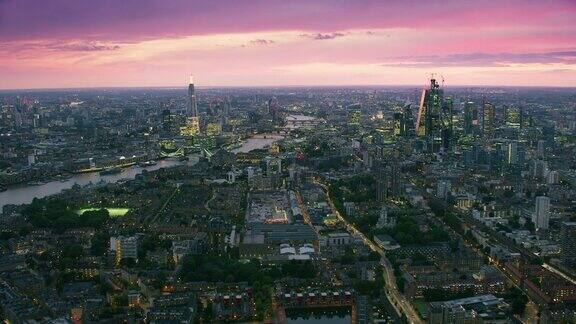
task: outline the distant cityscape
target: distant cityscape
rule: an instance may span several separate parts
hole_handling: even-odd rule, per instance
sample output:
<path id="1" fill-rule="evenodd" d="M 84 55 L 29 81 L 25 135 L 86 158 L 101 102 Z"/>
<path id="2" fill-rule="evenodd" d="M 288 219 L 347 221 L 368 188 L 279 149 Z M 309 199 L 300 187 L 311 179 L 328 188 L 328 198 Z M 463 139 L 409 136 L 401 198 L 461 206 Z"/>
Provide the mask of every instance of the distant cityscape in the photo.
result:
<path id="1" fill-rule="evenodd" d="M 5 323 L 199 323 L 222 322 L 311 323 L 570 323 L 576 322 L 576 92 L 575 88 L 517 87 L 451 87 L 433 76 L 424 87 L 320 87 L 222 88 L 198 87 L 191 76 L 187 88 L 22 90 L 0 91 L 0 310 Z"/>

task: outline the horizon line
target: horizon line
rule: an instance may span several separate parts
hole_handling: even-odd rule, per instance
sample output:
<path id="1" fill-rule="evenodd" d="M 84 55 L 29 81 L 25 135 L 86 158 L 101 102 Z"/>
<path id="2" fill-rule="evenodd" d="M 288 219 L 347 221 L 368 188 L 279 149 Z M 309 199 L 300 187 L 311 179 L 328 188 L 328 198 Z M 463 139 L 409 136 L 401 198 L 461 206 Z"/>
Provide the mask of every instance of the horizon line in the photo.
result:
<path id="1" fill-rule="evenodd" d="M 320 85 L 293 84 L 281 85 L 253 85 L 249 86 L 235 85 L 209 85 L 203 86 L 195 84 L 196 89 L 237 89 L 276 88 L 351 88 L 374 87 L 426 87 L 428 84 L 366 84 L 332 85 L 328 84 Z M 46 91 L 69 90 L 126 89 L 186 89 L 187 85 L 177 86 L 161 85 L 155 86 L 96 86 L 74 87 L 46 87 L 18 88 L 0 88 L 0 92 L 19 91 Z M 488 85 L 464 84 L 462 85 L 443 85 L 442 88 L 528 88 L 571 89 L 576 89 L 576 86 L 548 85 Z"/>

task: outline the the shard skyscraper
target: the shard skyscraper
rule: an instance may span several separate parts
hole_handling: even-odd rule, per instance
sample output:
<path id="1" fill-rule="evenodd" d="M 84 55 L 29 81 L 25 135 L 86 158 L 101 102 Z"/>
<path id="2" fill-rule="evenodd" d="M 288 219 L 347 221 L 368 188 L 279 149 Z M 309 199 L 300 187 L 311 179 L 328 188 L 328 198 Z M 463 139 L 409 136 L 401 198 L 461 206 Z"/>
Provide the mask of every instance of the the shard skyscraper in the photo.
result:
<path id="1" fill-rule="evenodd" d="M 187 116 L 190 117 L 198 117 L 198 113 L 196 99 L 194 84 L 194 78 L 191 74 L 188 89 L 188 99 Z"/>

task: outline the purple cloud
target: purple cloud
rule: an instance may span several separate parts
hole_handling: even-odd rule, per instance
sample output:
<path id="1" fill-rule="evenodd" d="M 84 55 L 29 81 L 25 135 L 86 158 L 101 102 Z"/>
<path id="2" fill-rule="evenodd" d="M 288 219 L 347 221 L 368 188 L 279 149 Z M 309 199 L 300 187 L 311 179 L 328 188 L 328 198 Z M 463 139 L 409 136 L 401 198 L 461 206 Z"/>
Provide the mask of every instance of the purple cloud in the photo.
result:
<path id="1" fill-rule="evenodd" d="M 333 32 L 331 33 L 326 33 L 306 34 L 301 34 L 300 36 L 316 40 L 329 40 L 334 39 L 339 37 L 343 37 L 346 35 L 345 34 L 337 32 Z"/>
<path id="2" fill-rule="evenodd" d="M 535 26 L 539 25 L 554 26 L 562 21 L 566 22 L 564 27 L 570 29 L 574 27 L 573 17 L 576 13 L 576 3 L 572 0 L 529 1 L 523 0 L 498 1 L 494 0 L 476 1 L 446 0 L 441 3 L 412 0 L 344 0 L 340 1 L 326 0 L 249 0 L 239 1 L 233 0 L 211 1 L 191 0 L 187 1 L 135 0 L 53 0 L 49 1 L 27 0 L 0 0 L 0 38 L 4 41 L 42 39 L 78 39 L 127 42 L 133 40 L 231 32 L 250 32 L 280 30 L 301 30 L 305 32 L 320 32 L 320 39 L 331 39 L 331 30 L 393 28 L 434 28 L 470 26 Z M 317 13 L 331 18 L 322 20 Z M 523 14 L 518 16 L 518 8 L 522 8 Z"/>
<path id="3" fill-rule="evenodd" d="M 251 40 L 250 43 L 251 45 L 260 46 L 266 46 L 271 45 L 275 43 L 273 40 L 261 39 Z"/>
<path id="4" fill-rule="evenodd" d="M 511 64 L 523 64 L 538 63 L 549 64 L 553 63 L 570 64 L 576 64 L 576 50 L 571 51 L 560 51 L 537 53 L 485 53 L 481 52 L 471 53 L 462 53 L 443 55 L 404 56 L 394 58 L 393 61 L 401 61 L 404 63 L 384 63 L 383 66 L 421 67 L 448 66 L 507 66 Z"/>
<path id="5" fill-rule="evenodd" d="M 327 40 L 345 36 L 344 34 L 340 33 L 335 33 L 323 34 L 319 33 L 314 36 L 314 39 L 319 40 Z"/>
<path id="6" fill-rule="evenodd" d="M 60 44 L 50 44 L 46 47 L 50 49 L 61 51 L 82 52 L 110 51 L 117 50 L 121 48 L 119 45 L 106 45 L 95 43 L 64 43 Z"/>
<path id="7" fill-rule="evenodd" d="M 96 42 L 74 41 L 41 41 L 39 42 L 32 42 L 0 43 L 0 52 L 8 52 L 14 55 L 19 55 L 19 57 L 33 56 L 38 55 L 38 50 L 47 50 L 57 52 L 95 52 L 112 51 L 120 49 L 122 47 L 117 44 L 108 44 Z"/>

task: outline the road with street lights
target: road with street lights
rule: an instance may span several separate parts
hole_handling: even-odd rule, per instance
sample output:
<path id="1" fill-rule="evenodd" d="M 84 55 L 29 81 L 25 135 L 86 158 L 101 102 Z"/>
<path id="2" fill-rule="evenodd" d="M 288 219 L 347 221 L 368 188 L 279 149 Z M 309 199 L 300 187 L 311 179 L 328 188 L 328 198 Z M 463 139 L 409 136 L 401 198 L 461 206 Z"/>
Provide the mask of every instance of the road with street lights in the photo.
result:
<path id="1" fill-rule="evenodd" d="M 315 183 L 321 186 L 326 193 L 327 200 L 334 213 L 337 217 L 346 227 L 349 232 L 356 236 L 361 238 L 366 245 L 372 250 L 380 254 L 381 258 L 380 264 L 382 265 L 384 270 L 383 273 L 385 281 L 385 292 L 392 305 L 400 315 L 404 314 L 410 323 L 423 323 L 417 312 L 412 305 L 403 294 L 399 292 L 397 286 L 392 264 L 390 262 L 386 257 L 383 249 L 378 246 L 363 233 L 356 228 L 343 217 L 335 206 L 330 195 L 329 187 L 315 179 Z"/>

